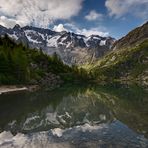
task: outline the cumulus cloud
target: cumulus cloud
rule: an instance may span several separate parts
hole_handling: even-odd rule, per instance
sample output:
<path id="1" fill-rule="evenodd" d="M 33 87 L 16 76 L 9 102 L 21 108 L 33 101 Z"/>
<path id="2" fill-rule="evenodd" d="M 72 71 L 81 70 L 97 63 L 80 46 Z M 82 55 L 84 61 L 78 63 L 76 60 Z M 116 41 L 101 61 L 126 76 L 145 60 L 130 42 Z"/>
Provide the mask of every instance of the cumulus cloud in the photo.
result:
<path id="1" fill-rule="evenodd" d="M 99 35 L 103 37 L 109 36 L 109 31 L 108 33 L 104 27 L 96 27 L 88 29 L 84 28 L 81 28 L 81 29 L 77 27 L 76 26 L 76 25 L 68 23 L 64 24 L 65 27 L 69 27 L 67 28 L 73 32 L 78 33 L 76 34 L 81 34 L 87 36 L 87 37 L 91 35 Z"/>
<path id="2" fill-rule="evenodd" d="M 65 29 L 63 25 L 64 24 L 58 24 L 60 25 L 55 25 L 53 28 L 54 31 L 58 32 L 67 31 L 66 27 Z"/>
<path id="3" fill-rule="evenodd" d="M 20 24 L 22 26 L 27 25 L 27 22 L 26 22 L 22 20 L 17 20 L 12 18 L 8 18 L 4 16 L 0 16 L 0 25 L 12 28 L 13 27 L 17 24 Z"/>
<path id="4" fill-rule="evenodd" d="M 78 26 L 74 24 L 70 23 L 65 23 L 64 25 L 67 29 L 68 31 L 77 33 L 81 31 L 80 30 Z"/>
<path id="5" fill-rule="evenodd" d="M 146 19 L 148 18 L 148 0 L 106 0 L 105 5 L 107 8 L 109 12 L 110 16 L 114 16 L 118 18 L 124 16 L 125 14 L 129 14 Z"/>
<path id="6" fill-rule="evenodd" d="M 0 25 L 11 27 L 13 27 L 16 23 L 17 22 L 13 19 L 6 18 L 5 16 L 0 16 Z"/>
<path id="7" fill-rule="evenodd" d="M 82 4 L 83 0 L 0 0 L 0 24 L 4 25 L 8 27 L 12 27 L 14 24 L 18 23 L 22 25 L 22 26 L 27 25 L 32 25 L 40 27 L 48 27 L 48 25 L 56 20 L 63 19 L 69 19 L 73 16 L 75 16 L 78 14 L 82 7 Z"/>
<path id="8" fill-rule="evenodd" d="M 86 36 L 94 35 L 98 35 L 104 37 L 109 36 L 109 33 L 107 32 L 103 32 L 99 30 L 101 29 L 97 28 L 93 28 L 87 29 L 83 28 L 80 32 L 80 34 L 82 34 Z"/>
<path id="9" fill-rule="evenodd" d="M 98 14 L 95 10 L 91 10 L 93 11 L 90 11 L 88 15 L 85 16 L 85 20 L 86 19 L 89 21 L 94 21 L 98 19 L 102 19 L 103 17 L 103 15 L 99 13 Z"/>

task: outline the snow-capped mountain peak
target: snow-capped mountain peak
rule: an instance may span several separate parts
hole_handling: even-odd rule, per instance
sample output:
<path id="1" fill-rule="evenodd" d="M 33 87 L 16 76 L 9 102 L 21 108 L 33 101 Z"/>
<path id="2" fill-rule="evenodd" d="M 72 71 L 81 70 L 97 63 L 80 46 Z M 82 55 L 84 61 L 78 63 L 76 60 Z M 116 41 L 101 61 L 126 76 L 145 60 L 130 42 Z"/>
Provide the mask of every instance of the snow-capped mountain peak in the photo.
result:
<path id="1" fill-rule="evenodd" d="M 41 49 L 46 53 L 50 55 L 51 55 L 55 52 L 62 58 L 65 63 L 72 64 L 79 64 L 85 63 L 91 59 L 93 57 L 98 58 L 103 55 L 110 50 L 111 50 L 111 47 L 115 40 L 113 38 L 109 37 L 102 37 L 98 35 L 92 35 L 88 37 L 84 36 L 85 35 L 76 34 L 72 32 L 63 31 L 61 32 L 56 32 L 52 30 L 48 29 L 34 27 L 30 26 L 26 26 L 21 28 L 20 25 L 16 24 L 13 29 L 8 29 L 2 26 L 0 26 L 0 36 L 2 36 L 6 34 L 17 42 L 21 42 L 31 48 Z"/>

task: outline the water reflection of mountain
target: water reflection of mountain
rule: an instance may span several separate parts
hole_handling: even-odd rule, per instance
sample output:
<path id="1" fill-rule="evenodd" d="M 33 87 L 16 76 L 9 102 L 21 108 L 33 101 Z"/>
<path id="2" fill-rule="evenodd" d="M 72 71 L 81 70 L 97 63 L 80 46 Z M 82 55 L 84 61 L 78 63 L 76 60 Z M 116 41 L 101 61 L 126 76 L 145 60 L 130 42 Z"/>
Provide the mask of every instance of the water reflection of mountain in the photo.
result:
<path id="1" fill-rule="evenodd" d="M 42 91 L 34 93 L 16 94 L 6 95 L 0 96 L 0 128 L 2 131 L 6 129 L 10 130 L 14 132 L 18 131 L 27 132 L 40 131 L 47 130 L 58 127 L 61 128 L 67 128 L 72 126 L 81 125 L 85 123 L 89 123 L 91 125 L 97 125 L 101 123 L 110 123 L 114 120 L 118 120 L 125 124 L 136 131 L 145 134 L 147 137 L 148 125 L 147 126 L 148 119 L 147 115 L 148 111 L 148 102 L 147 97 L 148 95 L 146 91 L 140 87 L 136 86 L 130 86 L 117 85 L 113 86 L 95 86 L 83 87 L 65 86 L 65 87 L 55 91 L 49 92 Z"/>

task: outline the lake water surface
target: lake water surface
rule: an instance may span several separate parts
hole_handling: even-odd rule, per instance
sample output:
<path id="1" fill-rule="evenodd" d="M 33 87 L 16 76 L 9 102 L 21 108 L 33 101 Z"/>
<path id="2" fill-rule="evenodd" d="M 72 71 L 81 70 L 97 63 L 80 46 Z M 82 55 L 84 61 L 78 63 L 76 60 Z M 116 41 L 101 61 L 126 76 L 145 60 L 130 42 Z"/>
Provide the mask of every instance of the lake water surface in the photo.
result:
<path id="1" fill-rule="evenodd" d="M 99 86 L 66 86 L 50 92 L 44 90 L 31 93 L 27 92 L 3 95 L 0 95 L 0 147 L 4 148 L 15 147 L 22 147 L 29 148 L 34 147 L 57 148 L 80 148 L 97 148 L 95 147 L 106 148 L 110 147 L 125 148 L 148 148 L 148 91 L 144 88 L 135 85 L 133 86 L 114 84 L 115 85 Z"/>

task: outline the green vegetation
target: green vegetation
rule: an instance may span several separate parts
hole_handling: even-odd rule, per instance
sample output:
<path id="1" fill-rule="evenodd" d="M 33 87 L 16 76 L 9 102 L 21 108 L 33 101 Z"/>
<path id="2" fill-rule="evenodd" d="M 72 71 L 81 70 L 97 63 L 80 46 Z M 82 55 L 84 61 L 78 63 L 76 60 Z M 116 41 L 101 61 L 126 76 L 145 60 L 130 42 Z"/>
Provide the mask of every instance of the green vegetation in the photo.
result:
<path id="1" fill-rule="evenodd" d="M 56 54 L 56 53 L 51 57 L 45 54 L 40 50 L 29 49 L 21 44 L 17 44 L 12 41 L 12 40 L 8 38 L 8 36 L 3 37 L 5 38 L 0 38 L 0 84 L 30 84 L 39 83 L 41 79 L 42 79 L 48 75 L 54 74 L 55 76 L 59 76 L 62 81 L 66 82 L 85 81 L 85 80 L 90 78 L 87 72 L 83 69 L 79 69 L 78 67 L 74 66 L 71 67 L 63 63 Z"/>
<path id="2" fill-rule="evenodd" d="M 40 84 L 42 80 L 48 83 L 47 79 L 52 75 L 52 77 L 57 77 L 61 80 L 65 82 L 71 82 L 69 83 L 78 82 L 90 82 L 90 80 L 96 80 L 100 82 L 103 81 L 109 82 L 121 80 L 136 81 L 145 81 L 147 84 L 148 76 L 148 40 L 143 41 L 142 43 L 134 47 L 118 49 L 111 52 L 107 55 L 103 57 L 96 63 L 89 65 L 89 69 L 79 68 L 75 65 L 69 66 L 63 63 L 57 55 L 56 53 L 51 57 L 45 54 L 44 54 L 42 50 L 28 49 L 30 48 L 25 47 L 21 44 L 16 44 L 6 36 L 0 39 L 0 84 Z"/>
<path id="3" fill-rule="evenodd" d="M 148 65 L 148 40 L 145 40 L 139 45 L 133 48 L 126 48 L 113 51 L 104 57 L 94 65 L 92 67 L 90 70 L 93 74 L 98 80 L 106 80 L 104 81 L 112 80 L 110 81 L 122 79 L 129 80 L 141 80 L 146 79 L 147 75 Z"/>

